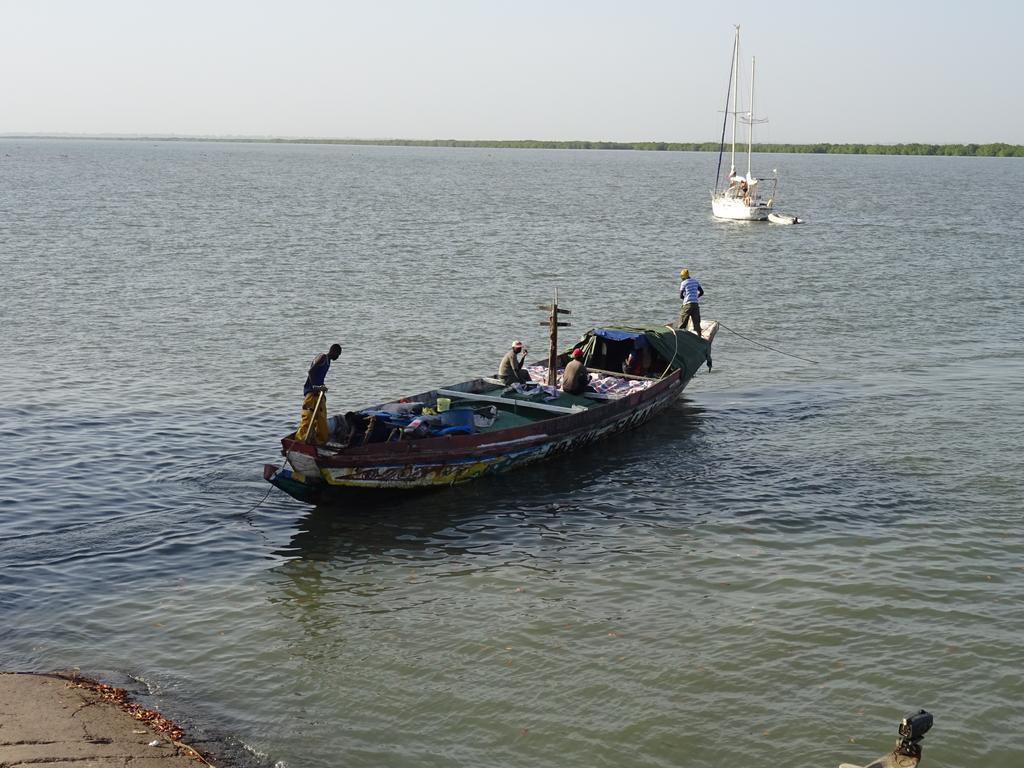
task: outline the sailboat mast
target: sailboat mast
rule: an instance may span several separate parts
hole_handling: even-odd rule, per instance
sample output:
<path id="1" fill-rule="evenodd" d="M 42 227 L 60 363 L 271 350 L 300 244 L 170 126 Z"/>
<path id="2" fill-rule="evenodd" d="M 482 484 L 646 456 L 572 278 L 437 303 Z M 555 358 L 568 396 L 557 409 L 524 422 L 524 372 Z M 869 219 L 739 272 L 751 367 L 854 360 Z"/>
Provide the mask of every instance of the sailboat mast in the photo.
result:
<path id="1" fill-rule="evenodd" d="M 754 117 L 754 86 L 755 64 L 756 59 L 752 56 L 750 90 L 750 101 L 748 127 L 748 149 L 747 158 L 748 162 L 747 173 L 748 180 L 751 178 L 751 166 L 752 140 Z"/>
<path id="2" fill-rule="evenodd" d="M 738 46 L 738 26 L 737 28 L 737 37 L 734 41 L 734 48 L 733 55 L 730 60 L 730 68 L 725 107 L 723 113 L 723 122 L 720 139 L 720 146 L 715 179 L 715 193 L 718 193 L 721 177 L 720 173 L 724 151 L 724 146 L 730 111 L 730 99 L 733 92 L 736 58 L 736 53 Z M 735 171 L 734 167 L 731 167 L 730 174 Z"/>
<path id="3" fill-rule="evenodd" d="M 734 48 L 733 75 L 735 79 L 733 85 L 732 132 L 731 153 L 730 160 L 731 172 L 735 172 L 735 153 L 737 126 L 738 96 L 739 84 L 739 40 L 740 28 L 738 24 L 736 27 L 736 36 Z"/>

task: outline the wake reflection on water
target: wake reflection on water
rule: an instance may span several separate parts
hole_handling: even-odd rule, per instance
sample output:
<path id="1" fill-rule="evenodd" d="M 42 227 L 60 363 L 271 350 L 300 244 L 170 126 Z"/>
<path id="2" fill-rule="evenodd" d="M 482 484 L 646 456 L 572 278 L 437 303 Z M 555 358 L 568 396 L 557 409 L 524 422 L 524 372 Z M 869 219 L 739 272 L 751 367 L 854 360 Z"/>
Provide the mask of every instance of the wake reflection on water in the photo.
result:
<path id="1" fill-rule="evenodd" d="M 703 409 L 691 404 L 680 404 L 664 412 L 647 425 L 612 440 L 596 443 L 566 456 L 464 485 L 410 494 L 393 494 L 382 499 L 379 491 L 356 492 L 334 506 L 321 506 L 304 516 L 288 547 L 275 552 L 280 556 L 324 560 L 381 556 L 414 559 L 432 559 L 449 555 L 493 555 L 500 549 L 511 555 L 526 556 L 537 536 L 563 538 L 586 519 L 586 525 L 644 523 L 645 512 L 629 502 L 628 486 L 638 476 L 650 470 L 653 450 L 662 456 L 672 455 L 675 442 L 684 443 L 698 431 Z"/>

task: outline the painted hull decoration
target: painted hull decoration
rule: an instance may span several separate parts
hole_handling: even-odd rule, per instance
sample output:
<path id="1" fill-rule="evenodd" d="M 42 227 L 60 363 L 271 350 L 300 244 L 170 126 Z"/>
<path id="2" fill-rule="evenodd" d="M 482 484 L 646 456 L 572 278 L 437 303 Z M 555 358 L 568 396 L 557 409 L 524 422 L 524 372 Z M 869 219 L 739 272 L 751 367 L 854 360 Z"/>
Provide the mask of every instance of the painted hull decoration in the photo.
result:
<path id="1" fill-rule="evenodd" d="M 265 465 L 264 478 L 302 502 L 315 503 L 327 501 L 353 489 L 412 490 L 456 485 L 568 453 L 593 442 L 642 425 L 674 401 L 703 363 L 711 367 L 711 343 L 719 327 L 716 321 L 703 322 L 703 337 L 667 326 L 609 327 L 590 330 L 573 346 L 583 351 L 583 361 L 590 372 L 588 390 L 577 396 L 559 390 L 561 370 L 570 359 L 571 349 L 557 355 L 553 349 L 547 362 L 530 367 L 531 382 L 506 387 L 498 378 L 480 377 L 329 418 L 330 436 L 326 443 L 318 446 L 298 439 L 294 432 L 282 439 L 283 466 Z M 631 351 L 641 367 L 633 374 L 622 373 L 623 363 Z"/>

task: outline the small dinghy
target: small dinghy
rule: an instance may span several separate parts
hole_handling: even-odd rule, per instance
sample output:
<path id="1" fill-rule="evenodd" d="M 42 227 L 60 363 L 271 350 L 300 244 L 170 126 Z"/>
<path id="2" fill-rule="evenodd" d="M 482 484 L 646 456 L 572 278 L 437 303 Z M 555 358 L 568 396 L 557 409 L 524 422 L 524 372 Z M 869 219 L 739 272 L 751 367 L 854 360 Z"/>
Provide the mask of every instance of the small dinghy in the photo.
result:
<path id="1" fill-rule="evenodd" d="M 796 216 L 787 214 L 772 212 L 767 217 L 769 222 L 775 224 L 782 224 L 787 225 L 801 223 L 803 221 Z"/>

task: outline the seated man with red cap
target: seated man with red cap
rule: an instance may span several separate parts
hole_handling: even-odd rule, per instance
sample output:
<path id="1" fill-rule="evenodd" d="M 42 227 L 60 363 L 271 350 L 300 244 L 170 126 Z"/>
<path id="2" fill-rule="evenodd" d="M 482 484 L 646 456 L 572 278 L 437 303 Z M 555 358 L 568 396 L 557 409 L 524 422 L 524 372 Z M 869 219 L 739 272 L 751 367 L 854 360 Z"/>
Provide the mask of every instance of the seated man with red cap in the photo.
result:
<path id="1" fill-rule="evenodd" d="M 571 355 L 571 359 L 566 366 L 563 373 L 561 387 L 564 392 L 576 395 L 580 395 L 586 390 L 589 379 L 589 373 L 582 360 L 583 354 L 581 348 L 573 348 Z"/>
<path id="2" fill-rule="evenodd" d="M 530 374 L 522 368 L 528 351 L 520 340 L 515 340 L 510 351 L 503 357 L 500 363 L 497 376 L 508 386 L 518 383 L 526 383 L 531 381 Z M 521 352 L 522 357 L 518 357 Z"/>

